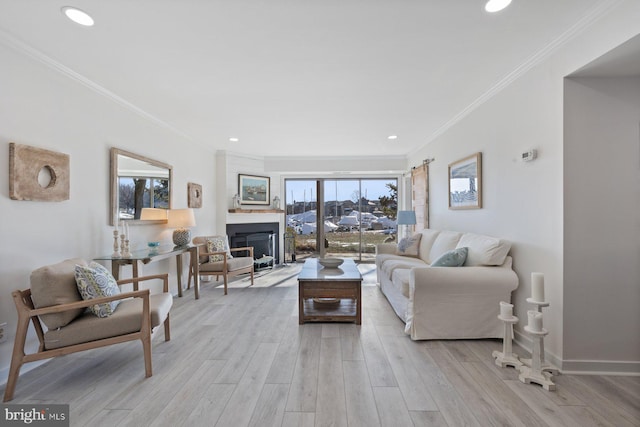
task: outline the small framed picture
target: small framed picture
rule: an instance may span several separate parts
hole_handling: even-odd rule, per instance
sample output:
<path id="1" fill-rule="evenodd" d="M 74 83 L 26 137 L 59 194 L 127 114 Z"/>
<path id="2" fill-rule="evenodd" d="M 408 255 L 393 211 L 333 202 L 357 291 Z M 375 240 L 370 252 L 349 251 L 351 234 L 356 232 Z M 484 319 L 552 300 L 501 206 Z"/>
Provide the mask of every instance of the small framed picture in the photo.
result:
<path id="1" fill-rule="evenodd" d="M 188 182 L 188 208 L 202 208 L 202 186 L 199 184 Z"/>
<path id="2" fill-rule="evenodd" d="M 244 205 L 270 205 L 270 178 L 266 177 L 250 175 L 238 174 L 238 185 L 239 189 L 238 193 L 240 196 L 240 203 Z"/>
<path id="3" fill-rule="evenodd" d="M 449 177 L 449 209 L 477 209 L 482 208 L 482 184 L 481 161 L 481 153 L 479 152 L 448 165 Z"/>

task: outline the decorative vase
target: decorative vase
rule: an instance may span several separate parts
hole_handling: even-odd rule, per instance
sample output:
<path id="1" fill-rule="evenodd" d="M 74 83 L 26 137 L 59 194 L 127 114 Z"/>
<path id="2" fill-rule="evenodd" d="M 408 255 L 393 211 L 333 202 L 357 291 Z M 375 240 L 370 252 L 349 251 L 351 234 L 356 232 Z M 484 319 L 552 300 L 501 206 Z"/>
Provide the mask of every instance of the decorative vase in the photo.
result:
<path id="1" fill-rule="evenodd" d="M 233 206 L 235 209 L 239 209 L 241 206 L 240 198 L 239 194 L 235 194 L 233 197 Z"/>

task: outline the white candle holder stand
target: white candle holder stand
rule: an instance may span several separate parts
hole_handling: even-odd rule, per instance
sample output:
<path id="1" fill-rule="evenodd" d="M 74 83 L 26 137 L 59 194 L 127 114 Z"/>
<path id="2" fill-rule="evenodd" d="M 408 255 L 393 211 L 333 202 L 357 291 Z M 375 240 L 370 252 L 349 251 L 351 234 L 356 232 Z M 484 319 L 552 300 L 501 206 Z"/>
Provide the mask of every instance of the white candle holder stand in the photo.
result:
<path id="1" fill-rule="evenodd" d="M 543 359 L 541 349 L 544 338 L 549 332 L 544 328 L 540 331 L 535 331 L 530 329 L 529 326 L 525 326 L 524 330 L 532 337 L 533 341 L 532 366 L 521 365 L 520 369 L 519 380 L 525 384 L 534 383 L 541 385 L 545 390 L 552 391 L 556 390 L 556 386 L 551 379 L 552 375 L 548 372 L 543 371 L 541 367 Z"/>
<path id="2" fill-rule="evenodd" d="M 554 375 L 558 375 L 559 371 L 556 367 L 545 361 L 545 356 L 544 341 L 540 340 L 540 347 L 541 370 L 549 373 Z M 527 302 L 536 306 L 538 312 L 542 313 L 542 307 L 547 307 L 551 304 L 548 302 L 542 302 L 536 301 L 531 298 L 526 299 Z M 525 366 L 532 367 L 532 359 L 522 358 L 521 357 L 521 361 Z"/>
<path id="3" fill-rule="evenodd" d="M 123 252 L 122 257 L 127 258 L 131 257 L 130 247 L 129 245 L 130 243 L 128 239 L 125 239 L 125 252 Z"/>
<path id="4" fill-rule="evenodd" d="M 517 355 L 512 352 L 513 329 L 513 325 L 517 323 L 519 319 L 513 315 L 511 318 L 505 318 L 499 315 L 498 319 L 504 323 L 503 346 L 503 352 L 493 351 L 492 355 L 495 359 L 495 364 L 503 368 L 507 366 L 511 366 L 518 369 L 522 366 L 522 364 Z"/>
<path id="5" fill-rule="evenodd" d="M 113 232 L 113 240 L 114 238 L 113 249 L 112 258 L 119 258 L 120 256 L 118 241 L 118 231 L 116 228 Z"/>
<path id="6" fill-rule="evenodd" d="M 126 238 L 125 234 L 121 234 L 120 237 L 121 241 L 120 246 L 121 252 L 121 256 L 122 258 L 126 258 L 131 256 L 131 254 L 129 251 L 129 242 Z"/>

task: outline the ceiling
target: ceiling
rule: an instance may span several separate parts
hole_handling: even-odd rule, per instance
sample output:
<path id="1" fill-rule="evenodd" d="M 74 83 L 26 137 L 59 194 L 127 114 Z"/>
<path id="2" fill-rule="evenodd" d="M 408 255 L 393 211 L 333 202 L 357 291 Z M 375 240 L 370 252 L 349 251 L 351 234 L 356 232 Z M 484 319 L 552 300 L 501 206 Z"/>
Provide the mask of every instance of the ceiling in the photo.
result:
<path id="1" fill-rule="evenodd" d="M 423 146 L 526 65 L 537 54 L 544 52 L 615 2 L 598 0 L 515 0 L 507 9 L 491 15 L 484 11 L 484 0 L 266 0 L 69 0 L 0 0 L 0 42 L 18 49 L 127 106 L 139 114 L 210 149 L 268 156 L 406 156 Z M 68 21 L 59 9 L 70 4 L 91 13 L 97 24 L 89 29 Z"/>

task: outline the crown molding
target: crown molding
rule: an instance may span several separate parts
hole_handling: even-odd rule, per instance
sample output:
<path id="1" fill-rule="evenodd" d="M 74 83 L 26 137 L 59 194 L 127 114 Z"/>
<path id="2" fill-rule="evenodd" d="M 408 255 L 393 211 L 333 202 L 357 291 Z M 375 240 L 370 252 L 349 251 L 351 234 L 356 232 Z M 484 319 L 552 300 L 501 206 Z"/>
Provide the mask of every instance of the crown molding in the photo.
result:
<path id="1" fill-rule="evenodd" d="M 589 10 L 588 10 L 582 18 L 550 43 L 530 56 L 513 70 L 502 78 L 496 83 L 457 114 L 440 127 L 427 138 L 424 145 L 408 154 L 409 159 L 415 155 L 427 145 L 443 134 L 475 110 L 488 101 L 516 80 L 536 66 L 548 58 L 576 36 L 582 32 L 616 6 L 623 2 L 623 0 L 609 0 L 600 2 Z"/>
<path id="2" fill-rule="evenodd" d="M 42 52 L 2 30 L 0 30 L 0 42 L 11 49 L 32 59 L 104 97 L 147 120 L 189 141 L 194 142 L 193 138 L 181 130 L 170 124 L 158 118 L 88 78 L 48 56 Z"/>

